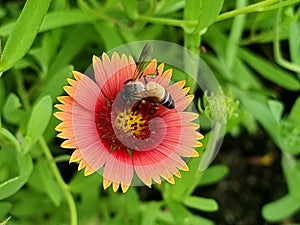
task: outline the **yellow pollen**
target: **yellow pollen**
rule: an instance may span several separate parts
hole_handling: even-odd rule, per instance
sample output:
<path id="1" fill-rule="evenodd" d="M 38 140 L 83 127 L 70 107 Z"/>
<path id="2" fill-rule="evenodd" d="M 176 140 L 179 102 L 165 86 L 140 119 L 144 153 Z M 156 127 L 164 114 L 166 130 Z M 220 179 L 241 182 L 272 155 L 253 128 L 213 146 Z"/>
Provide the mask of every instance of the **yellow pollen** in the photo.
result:
<path id="1" fill-rule="evenodd" d="M 119 113 L 115 120 L 115 123 L 116 127 L 122 129 L 122 131 L 126 133 L 130 133 L 138 137 L 142 132 L 146 125 L 147 122 L 148 121 L 143 118 L 142 114 L 137 111 L 132 111 L 129 109 Z"/>

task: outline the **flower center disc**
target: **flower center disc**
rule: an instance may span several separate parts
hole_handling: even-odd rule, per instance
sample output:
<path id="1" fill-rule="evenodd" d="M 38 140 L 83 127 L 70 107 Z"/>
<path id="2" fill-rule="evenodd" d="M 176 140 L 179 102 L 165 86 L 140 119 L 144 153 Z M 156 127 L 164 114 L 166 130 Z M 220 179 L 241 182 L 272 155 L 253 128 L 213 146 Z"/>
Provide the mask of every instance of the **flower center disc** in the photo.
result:
<path id="1" fill-rule="evenodd" d="M 98 131 L 100 137 L 104 143 L 111 151 L 118 150 L 132 151 L 133 150 L 150 150 L 159 141 L 157 138 L 153 138 L 151 135 L 161 133 L 155 129 L 155 125 L 151 124 L 152 123 L 156 124 L 158 121 L 156 120 L 157 114 L 158 106 L 150 102 L 146 102 L 141 100 L 136 103 L 132 106 L 124 105 L 121 108 L 119 104 L 114 105 L 108 100 L 103 104 L 103 108 L 99 112 L 99 117 L 96 119 Z"/>
<path id="2" fill-rule="evenodd" d="M 150 104 L 152 103 L 146 103 L 138 102 L 138 107 L 133 107 L 129 109 L 125 109 L 125 110 L 118 113 L 114 122 L 115 127 L 119 130 L 120 130 L 126 135 L 133 135 L 137 138 L 141 140 L 143 140 L 147 138 L 151 135 L 151 132 L 149 128 L 149 121 L 155 116 L 156 110 L 153 105 Z"/>

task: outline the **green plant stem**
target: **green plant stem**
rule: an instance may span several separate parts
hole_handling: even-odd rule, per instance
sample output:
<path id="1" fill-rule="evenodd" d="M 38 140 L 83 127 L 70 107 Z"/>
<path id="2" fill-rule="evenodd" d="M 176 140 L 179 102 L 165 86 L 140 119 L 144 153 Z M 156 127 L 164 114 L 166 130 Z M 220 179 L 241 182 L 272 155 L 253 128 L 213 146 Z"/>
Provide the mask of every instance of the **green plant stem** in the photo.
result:
<path id="1" fill-rule="evenodd" d="M 238 15 L 251 13 L 255 12 L 266 11 L 267 7 L 277 2 L 279 2 L 279 0 L 268 0 L 264 1 L 250 5 L 246 7 L 241 8 L 224 13 L 218 16 L 218 17 L 216 21 L 221 21 L 229 19 L 234 17 Z"/>
<path id="2" fill-rule="evenodd" d="M 44 152 L 44 153 L 46 157 L 49 162 L 51 169 L 55 177 L 65 196 L 66 200 L 68 204 L 70 215 L 70 225 L 77 225 L 77 215 L 76 206 L 72 195 L 69 189 L 68 190 L 68 186 L 64 181 L 58 169 L 50 150 L 44 138 L 43 137 L 39 139 L 39 143 Z M 27 111 L 30 110 L 31 106 L 29 98 L 24 86 L 24 81 L 23 77 L 21 73 L 16 71 L 16 77 L 17 91 L 19 95 L 24 107 Z M 14 136 L 9 134 L 3 129 L 2 128 L 2 132 L 4 132 L 5 136 L 10 138 L 10 139 L 16 146 L 19 152 L 20 145 L 14 140 Z"/>
<path id="3" fill-rule="evenodd" d="M 40 138 L 39 141 L 39 143 L 43 150 L 50 165 L 52 171 L 56 179 L 64 194 L 69 208 L 70 216 L 70 225 L 77 225 L 77 212 L 75 202 L 71 193 L 69 189 L 67 184 L 64 181 L 60 173 L 54 160 L 50 150 L 44 138 Z"/>
<path id="4" fill-rule="evenodd" d="M 226 125 L 219 122 L 216 122 L 212 131 L 210 134 L 210 138 L 209 142 L 206 147 L 205 153 L 203 155 L 200 163 L 199 170 L 200 172 L 204 171 L 215 157 L 218 152 L 217 152 L 219 149 L 220 139 L 224 139 L 223 138 L 225 134 Z"/>
<path id="5" fill-rule="evenodd" d="M 280 26 L 281 16 L 281 8 L 279 8 L 277 14 L 276 19 L 274 25 L 275 32 L 274 36 L 273 45 L 273 49 L 276 62 L 283 67 L 287 69 L 295 72 L 300 73 L 300 66 L 299 66 L 288 61 L 283 58 L 281 53 L 280 38 L 280 30 L 281 24 Z"/>
<path id="6" fill-rule="evenodd" d="M 230 69 L 232 68 L 235 62 L 237 52 L 238 44 L 236 43 L 240 43 L 240 39 L 242 35 L 244 24 L 245 19 L 245 15 L 241 15 L 234 18 L 229 37 L 226 47 L 226 55 L 225 57 L 226 63 Z M 245 7 L 247 4 L 247 0 L 237 0 L 236 3 L 236 7 L 237 9 Z"/>
<path id="7" fill-rule="evenodd" d="M 70 155 L 59 155 L 61 156 L 54 157 L 53 160 L 55 163 L 64 162 L 68 162 L 70 158 Z"/>
<path id="8" fill-rule="evenodd" d="M 197 22 L 198 21 L 186 21 L 182 20 L 174 19 L 159 17 L 143 16 L 139 15 L 138 17 L 137 15 L 137 20 L 140 20 L 152 23 L 158 24 L 162 24 L 171 26 L 175 26 L 183 28 L 185 26 L 196 26 Z"/>
<path id="9" fill-rule="evenodd" d="M 269 10 L 273 10 L 273 8 L 267 8 L 273 4 L 279 2 L 279 0 L 266 0 L 261 2 L 253 4 L 243 8 L 241 8 L 227 12 L 222 14 L 217 17 L 216 21 L 222 21 L 233 18 L 234 17 L 238 15 L 251 13 L 256 12 L 260 12 Z M 183 20 L 173 19 L 161 17 L 154 17 L 138 15 L 136 20 L 140 20 L 152 23 L 161 24 L 172 26 L 175 26 L 183 28 L 184 27 L 194 27 L 198 24 L 198 20 L 193 20 L 189 21 Z M 293 2 L 290 4 L 294 4 Z"/>
<path id="10" fill-rule="evenodd" d="M 16 76 L 17 91 L 19 96 L 26 111 L 29 111 L 31 107 L 30 102 L 28 98 L 27 92 L 26 91 L 24 87 L 24 80 L 22 74 L 18 71 L 14 71 Z"/>

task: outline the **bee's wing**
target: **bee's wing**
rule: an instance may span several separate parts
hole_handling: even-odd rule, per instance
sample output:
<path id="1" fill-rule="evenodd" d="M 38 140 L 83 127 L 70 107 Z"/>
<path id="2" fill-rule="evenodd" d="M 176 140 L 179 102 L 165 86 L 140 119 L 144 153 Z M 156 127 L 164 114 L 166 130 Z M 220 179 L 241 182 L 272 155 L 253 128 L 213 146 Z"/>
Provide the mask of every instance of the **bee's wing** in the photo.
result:
<path id="1" fill-rule="evenodd" d="M 156 95 L 158 89 L 157 87 L 153 87 L 153 88 L 147 90 L 134 93 L 135 98 L 136 97 L 143 98 L 151 97 Z"/>
<path id="2" fill-rule="evenodd" d="M 151 57 L 150 56 L 153 50 L 153 47 L 151 43 L 149 42 L 147 42 L 143 48 L 140 55 L 139 60 L 138 60 L 136 69 L 133 76 L 131 80 L 133 81 L 137 79 L 141 78 L 143 73 L 151 61 Z"/>

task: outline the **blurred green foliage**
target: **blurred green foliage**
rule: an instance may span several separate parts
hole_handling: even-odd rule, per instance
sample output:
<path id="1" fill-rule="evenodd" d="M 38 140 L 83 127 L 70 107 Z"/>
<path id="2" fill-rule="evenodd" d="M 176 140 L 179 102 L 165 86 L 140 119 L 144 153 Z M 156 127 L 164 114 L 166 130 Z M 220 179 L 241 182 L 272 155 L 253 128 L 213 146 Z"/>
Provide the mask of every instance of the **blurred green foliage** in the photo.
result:
<path id="1" fill-rule="evenodd" d="M 102 191 L 102 178 L 97 174 L 85 177 L 81 171 L 63 179 L 64 170 L 57 167 L 69 159 L 60 149 L 56 141 L 54 127 L 59 123 L 52 115 L 52 104 L 56 102 L 56 97 L 62 95 L 64 86 L 73 69 L 84 71 L 91 61 L 92 54 L 98 55 L 122 44 L 135 41 L 157 39 L 181 44 L 201 56 L 214 72 L 228 100 L 227 111 L 231 115 L 228 119 L 226 132 L 238 137 L 240 130 L 246 128 L 251 134 L 263 128 L 280 149 L 282 158 L 282 167 L 288 188 L 286 195 L 265 205 L 261 211 L 265 220 L 273 222 L 285 220 L 300 209 L 300 163 L 299 159 L 300 147 L 300 97 L 288 104 L 280 99 L 280 90 L 289 91 L 297 96 L 300 90 L 300 15 L 299 0 L 267 0 L 263 1 L 245 0 L 228 1 L 220 0 L 122 0 L 76 0 L 36 0 L 18 1 L 0 0 L 0 36 L 1 40 L 0 83 L 0 216 L 0 224 L 138 224 L 144 225 L 161 224 L 196 224 L 209 225 L 215 223 L 194 212 L 203 211 L 210 212 L 218 210 L 217 201 L 192 194 L 196 188 L 218 182 L 228 174 L 228 167 L 221 165 L 213 165 L 203 172 L 198 171 L 200 159 L 189 160 L 190 172 L 183 172 L 183 179 L 177 179 L 174 186 L 164 183 L 160 186 L 154 186 L 153 191 L 158 197 L 146 201 L 141 197 L 149 192 L 148 188 L 132 188 L 125 194 Z M 205 113 L 200 122 L 203 129 L 210 129 L 210 113 Z M 203 112 L 209 111 L 205 98 L 199 101 L 199 110 Z M 267 52 L 262 52 L 262 46 L 274 46 Z M 174 73 L 174 80 L 182 79 L 180 73 Z M 203 142 L 207 143 L 208 133 Z"/>

